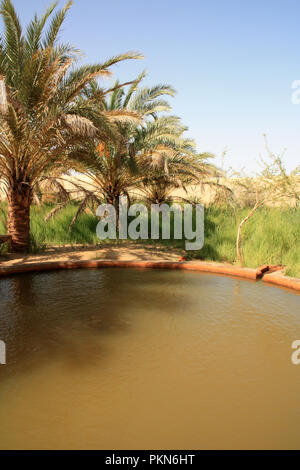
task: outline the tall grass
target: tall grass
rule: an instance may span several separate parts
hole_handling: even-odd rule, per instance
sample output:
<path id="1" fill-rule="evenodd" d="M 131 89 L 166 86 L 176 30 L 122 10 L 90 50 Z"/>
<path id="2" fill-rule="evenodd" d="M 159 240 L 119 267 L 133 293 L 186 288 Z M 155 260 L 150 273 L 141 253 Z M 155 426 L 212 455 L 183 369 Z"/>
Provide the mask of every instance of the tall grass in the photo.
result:
<path id="1" fill-rule="evenodd" d="M 295 209 L 275 208 L 263 208 L 258 210 L 244 227 L 242 239 L 242 251 L 245 266 L 254 267 L 267 263 L 272 264 L 281 264 L 286 266 L 288 274 L 292 276 L 300 276 L 300 211 Z M 97 238 L 96 230 L 98 219 L 91 214 L 85 213 L 80 216 L 70 234 L 68 229 L 77 208 L 75 204 L 71 204 L 46 223 L 43 218 L 51 209 L 52 205 L 33 206 L 31 210 L 31 231 L 34 246 L 39 247 L 50 245 L 93 245 L 106 243 Z M 239 211 L 236 215 L 230 208 L 209 207 L 205 212 L 205 244 L 201 251 L 187 252 L 188 257 L 217 261 L 235 263 L 237 259 L 235 249 L 236 236 L 239 223 L 247 213 L 247 209 Z M 175 240 L 171 238 L 171 240 L 138 240 L 137 243 L 158 244 L 170 248 L 185 248 L 185 240 Z M 0 210 L 0 233 L 6 233 L 5 218 Z M 6 211 L 6 206 L 3 202 L 1 206 Z M 171 217 L 171 225 L 173 225 L 173 217 Z"/>
<path id="2" fill-rule="evenodd" d="M 75 204 L 70 204 L 47 222 L 44 221 L 45 216 L 49 213 L 53 206 L 48 205 L 38 206 L 33 206 L 31 212 L 31 231 L 33 239 L 37 245 L 87 244 L 95 244 L 99 243 L 96 233 L 96 227 L 98 222 L 97 218 L 90 214 L 83 213 L 78 219 L 71 232 L 69 232 L 69 227 L 74 216 L 78 208 Z"/>
<path id="3" fill-rule="evenodd" d="M 255 214 L 247 223 L 244 227 L 242 237 L 242 252 L 245 266 L 252 267 L 256 267 L 263 264 L 281 264 L 286 266 L 288 275 L 295 276 L 300 276 L 300 212 L 294 209 L 280 208 L 260 208 Z M 238 226 L 240 221 L 247 215 L 247 209 L 240 211 L 235 215 L 231 209 L 208 208 L 206 212 L 205 221 L 205 244 L 202 250 L 195 255 L 205 259 L 219 261 L 237 262 L 236 249 L 235 245 Z"/>

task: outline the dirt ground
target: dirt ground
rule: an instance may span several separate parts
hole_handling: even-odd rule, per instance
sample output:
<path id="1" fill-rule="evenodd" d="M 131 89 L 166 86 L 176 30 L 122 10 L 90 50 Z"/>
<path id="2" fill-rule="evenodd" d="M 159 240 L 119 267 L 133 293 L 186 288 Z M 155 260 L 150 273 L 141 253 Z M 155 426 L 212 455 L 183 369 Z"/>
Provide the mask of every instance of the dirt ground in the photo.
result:
<path id="1" fill-rule="evenodd" d="M 95 260 L 109 260 L 132 261 L 178 261 L 181 256 L 184 256 L 185 251 L 154 246 L 141 246 L 129 243 L 120 245 L 109 245 L 92 247 L 76 246 L 68 246 L 47 248 L 44 252 L 37 254 L 24 255 L 22 254 L 9 254 L 0 256 L 0 266 L 3 267 L 15 266 L 27 264 L 51 261 L 72 261 Z"/>

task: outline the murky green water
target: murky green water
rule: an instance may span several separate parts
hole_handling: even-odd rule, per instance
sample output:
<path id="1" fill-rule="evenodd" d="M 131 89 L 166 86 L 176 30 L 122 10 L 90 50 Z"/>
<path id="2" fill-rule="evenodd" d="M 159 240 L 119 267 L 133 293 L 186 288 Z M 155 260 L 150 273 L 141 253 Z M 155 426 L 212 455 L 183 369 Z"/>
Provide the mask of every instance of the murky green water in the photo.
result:
<path id="1" fill-rule="evenodd" d="M 291 343 L 300 337 L 300 296 L 266 285 L 195 273 L 168 271 L 140 271 L 116 269 L 77 271 L 18 276 L 0 280 L 0 339 L 7 342 L 7 365 L 0 367 L 0 449 L 57 449 L 165 449 L 234 448 L 300 448 L 300 367 L 291 363 Z"/>

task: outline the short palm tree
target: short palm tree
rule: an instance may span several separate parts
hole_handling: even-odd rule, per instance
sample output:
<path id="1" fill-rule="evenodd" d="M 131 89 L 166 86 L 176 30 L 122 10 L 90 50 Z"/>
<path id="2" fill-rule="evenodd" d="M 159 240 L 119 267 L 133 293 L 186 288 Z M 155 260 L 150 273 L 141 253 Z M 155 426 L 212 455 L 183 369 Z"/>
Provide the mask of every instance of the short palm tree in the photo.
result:
<path id="1" fill-rule="evenodd" d="M 148 203 L 160 204 L 164 202 L 171 202 L 173 198 L 171 196 L 175 189 L 180 188 L 186 190 L 186 186 L 199 183 L 205 177 L 215 173 L 215 167 L 207 162 L 213 156 L 206 153 L 197 155 L 195 143 L 193 140 L 185 138 L 184 133 L 187 129 L 178 117 L 166 115 L 158 118 L 153 121 L 149 122 L 137 129 L 135 143 L 136 153 L 140 174 L 140 187 Z"/>
<path id="2" fill-rule="evenodd" d="M 78 171 L 88 176 L 93 190 L 85 190 L 85 196 L 73 221 L 86 206 L 89 200 L 94 201 L 95 196 L 114 206 L 118 215 L 119 200 L 120 196 L 130 197 L 130 191 L 140 185 L 139 161 L 137 155 L 138 150 L 136 139 L 141 137 L 139 133 L 143 126 L 157 119 L 158 114 L 162 111 L 167 111 L 171 108 L 164 98 L 164 95 L 174 96 L 174 89 L 169 85 L 158 85 L 149 88 L 145 87 L 139 89 L 139 85 L 145 75 L 144 71 L 131 85 L 127 91 L 120 87 L 118 82 L 113 85 L 113 91 L 108 98 L 104 97 L 101 90 L 95 82 L 90 83 L 83 94 L 89 98 L 98 97 L 98 104 L 107 119 L 113 119 L 115 125 L 118 129 L 118 138 L 105 144 L 101 139 L 97 143 L 84 142 L 70 155 L 74 160 L 73 167 Z"/>
<path id="3" fill-rule="evenodd" d="M 158 165 L 154 160 L 154 165 L 150 171 L 148 170 L 144 172 L 144 176 L 141 179 L 141 190 L 148 204 L 155 204 L 170 203 L 176 200 L 190 202 L 187 197 L 179 196 L 174 196 L 174 191 L 180 189 L 187 193 L 187 187 L 193 185 L 197 185 L 201 183 L 205 177 L 215 175 L 215 169 L 207 160 L 209 155 L 205 153 L 204 154 L 194 155 L 163 149 L 158 149 Z M 168 155 L 161 160 L 161 151 Z"/>
<path id="4" fill-rule="evenodd" d="M 98 105 L 108 118 L 113 118 L 118 130 L 118 139 L 107 143 L 101 142 L 83 142 L 70 157 L 74 159 L 73 168 L 89 177 L 88 190 L 86 186 L 86 181 L 80 183 L 80 176 L 73 181 L 74 189 L 84 194 L 69 228 L 71 230 L 79 215 L 89 204 L 94 205 L 101 201 L 112 204 L 115 208 L 118 219 L 119 200 L 120 196 L 125 196 L 129 199 L 136 189 L 139 194 L 143 193 L 149 203 L 159 203 L 169 200 L 174 189 L 189 184 L 199 182 L 200 178 L 212 171 L 213 167 L 206 162 L 208 154 L 196 155 L 194 141 L 184 138 L 183 134 L 187 129 L 176 116 L 160 115 L 161 111 L 170 111 L 170 105 L 165 99 L 164 95 L 174 96 L 174 89 L 169 85 L 158 85 L 148 88 L 139 86 L 145 75 L 144 71 L 127 91 L 119 86 L 118 82 L 114 84 L 113 91 L 109 97 L 103 95 L 96 82 L 89 83 L 83 94 L 89 98 L 95 97 L 99 100 Z M 60 204 L 47 215 L 46 220 L 64 207 L 69 201 L 64 194 Z"/>
<path id="5" fill-rule="evenodd" d="M 75 59 L 76 51 L 70 45 L 56 43 L 58 35 L 72 1 L 69 1 L 63 9 L 54 14 L 47 30 L 45 30 L 47 21 L 55 9 L 57 2 L 52 5 L 41 18 L 35 16 L 24 33 L 11 0 L 2 0 L 0 8 L 4 26 L 4 32 L 0 40 L 0 172 L 6 187 L 8 203 L 8 232 L 11 236 L 13 252 L 28 250 L 30 233 L 30 208 L 34 189 L 43 175 L 51 172 L 54 167 L 62 164 L 62 158 L 66 163 L 69 152 L 74 153 L 78 144 L 96 138 L 113 140 L 117 129 L 113 121 L 107 118 L 93 98 L 83 97 L 82 93 L 89 83 L 101 76 L 109 75 L 111 66 L 125 59 L 140 58 L 140 54 L 128 53 L 114 57 L 101 64 L 81 66 L 77 68 L 71 67 Z"/>

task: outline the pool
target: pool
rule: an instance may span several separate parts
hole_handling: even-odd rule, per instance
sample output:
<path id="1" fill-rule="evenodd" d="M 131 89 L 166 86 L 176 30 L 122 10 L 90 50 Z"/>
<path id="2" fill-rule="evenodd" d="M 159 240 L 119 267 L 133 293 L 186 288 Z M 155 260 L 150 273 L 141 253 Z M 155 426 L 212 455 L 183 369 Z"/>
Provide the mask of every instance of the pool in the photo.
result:
<path id="1" fill-rule="evenodd" d="M 7 343 L 7 364 L 0 367 L 0 449 L 163 449 L 300 448 L 300 367 L 291 363 L 292 342 L 300 337 L 300 295 L 263 284 L 194 272 L 159 270 L 108 269 L 60 271 L 38 274 L 22 274 L 0 280 L 0 339 Z"/>

